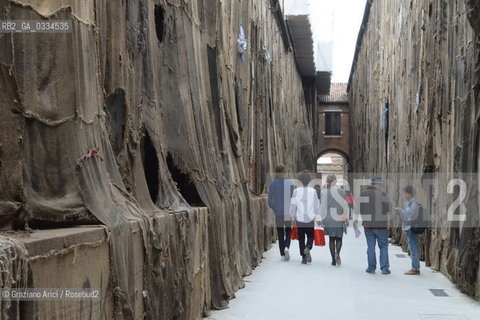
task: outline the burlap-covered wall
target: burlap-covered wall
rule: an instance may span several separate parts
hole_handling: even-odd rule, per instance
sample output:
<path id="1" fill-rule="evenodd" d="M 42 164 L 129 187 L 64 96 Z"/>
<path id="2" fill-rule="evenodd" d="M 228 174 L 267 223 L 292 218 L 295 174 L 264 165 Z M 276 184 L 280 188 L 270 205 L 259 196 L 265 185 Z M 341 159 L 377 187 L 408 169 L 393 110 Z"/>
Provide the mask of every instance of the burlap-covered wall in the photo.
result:
<path id="1" fill-rule="evenodd" d="M 264 191 L 266 174 L 278 163 L 285 163 L 291 171 L 312 167 L 312 135 L 301 81 L 292 52 L 286 52 L 279 24 L 272 11 L 270 1 L 243 0 L 211 1 L 166 0 L 114 1 L 97 0 L 75 1 L 0 0 L 0 19 L 55 19 L 72 20 L 72 33 L 52 34 L 1 34 L 0 39 L 0 221 L 2 228 L 53 228 L 72 224 L 99 223 L 107 225 L 111 231 L 112 282 L 117 318 L 133 318 L 132 306 L 135 298 L 129 290 L 129 256 L 134 254 L 128 220 L 139 220 L 145 249 L 146 316 L 157 320 L 169 314 L 179 318 L 192 317 L 191 310 L 207 311 L 198 304 L 221 309 L 243 284 L 242 277 L 261 261 L 262 252 L 271 244 L 273 233 L 267 229 L 266 205 L 251 199 Z M 165 270 L 177 272 L 203 264 L 204 260 L 182 263 L 166 268 L 160 256 L 169 250 L 177 255 L 168 261 L 183 261 L 186 250 L 182 245 L 207 247 L 210 278 L 203 297 L 189 297 L 188 276 L 169 277 Z M 182 223 L 192 225 L 179 233 L 180 223 L 163 225 L 160 216 L 182 211 L 191 211 L 191 205 L 208 207 L 208 220 L 190 218 Z M 208 223 L 208 241 L 199 243 L 175 237 L 189 230 L 204 230 Z M 241 57 L 237 50 L 240 25 L 244 28 L 248 44 L 248 51 Z M 166 291 L 181 298 L 163 304 Z"/>
<path id="2" fill-rule="evenodd" d="M 352 170 L 358 172 L 370 172 L 381 173 L 387 178 L 408 176 L 404 182 L 414 183 L 418 193 L 417 199 L 426 206 L 430 206 L 433 219 L 439 223 L 421 239 L 422 257 L 435 269 L 440 270 L 456 282 L 461 290 L 473 296 L 480 297 L 478 271 L 480 252 L 477 175 L 478 167 L 479 72 L 479 56 L 478 17 L 480 13 L 479 1 L 454 0 L 450 1 L 404 0 L 373 0 L 367 5 L 370 15 L 365 27 L 350 85 L 351 105 Z M 447 193 L 446 186 L 453 177 L 465 178 L 469 188 L 464 202 L 467 208 L 467 221 L 460 225 L 447 219 L 447 209 L 456 195 Z M 391 179 L 387 189 L 392 201 L 398 204 L 402 203 L 399 179 Z M 392 218 L 392 235 L 395 241 L 405 242 L 399 229 L 400 221 Z M 436 181 L 436 191 L 432 197 L 423 187 L 422 182 L 431 178 Z M 389 121 L 388 133 L 383 124 L 387 117 Z M 385 108 L 390 111 L 385 119 Z"/>

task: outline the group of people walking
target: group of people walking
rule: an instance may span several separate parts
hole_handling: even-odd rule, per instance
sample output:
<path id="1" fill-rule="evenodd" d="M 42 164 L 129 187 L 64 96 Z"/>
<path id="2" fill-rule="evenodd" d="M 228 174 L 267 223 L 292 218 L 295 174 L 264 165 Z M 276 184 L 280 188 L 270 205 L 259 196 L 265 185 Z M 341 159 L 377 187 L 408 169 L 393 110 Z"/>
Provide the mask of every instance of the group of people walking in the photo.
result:
<path id="1" fill-rule="evenodd" d="M 297 227 L 300 254 L 302 258 L 302 264 L 312 263 L 311 251 L 313 247 L 315 227 L 324 229 L 325 235 L 329 236 L 329 247 L 333 266 L 341 265 L 340 255 L 343 243 L 343 235 L 347 232 L 348 222 L 352 217 L 353 205 L 353 195 L 338 187 L 336 178 L 333 174 L 327 177 L 326 186 L 323 190 L 310 187 L 312 179 L 308 171 L 301 172 L 297 178 L 301 185 L 297 186 L 287 177 L 285 165 L 278 165 L 275 171 L 275 178 L 269 187 L 268 198 L 268 204 L 275 214 L 275 224 L 277 231 L 280 254 L 283 261 L 290 260 L 291 229 Z M 381 177 L 373 177 L 371 181 L 371 185 L 361 192 L 360 198 L 364 200 L 358 206 L 367 244 L 367 273 L 375 274 L 377 267 L 376 250 L 377 244 L 380 250 L 379 266 L 382 274 L 391 274 L 388 253 L 388 215 L 392 210 L 392 205 L 383 189 L 384 182 Z M 412 269 L 404 274 L 409 275 L 420 275 L 419 252 L 417 242 L 418 231 L 412 227 L 412 220 L 418 214 L 419 206 L 414 197 L 416 192 L 412 186 L 406 186 L 404 190 L 405 208 L 394 208 L 403 221 L 403 228 L 407 236 L 409 249 L 412 260 Z M 356 217 L 353 222 L 355 228 L 358 228 L 358 221 Z"/>

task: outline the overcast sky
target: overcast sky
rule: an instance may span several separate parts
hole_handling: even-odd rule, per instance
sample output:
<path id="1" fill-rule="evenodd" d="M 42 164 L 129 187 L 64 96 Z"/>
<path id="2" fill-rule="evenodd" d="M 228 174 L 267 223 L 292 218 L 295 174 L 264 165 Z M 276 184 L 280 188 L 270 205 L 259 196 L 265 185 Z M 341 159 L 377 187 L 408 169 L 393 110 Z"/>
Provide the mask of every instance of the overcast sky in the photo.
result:
<path id="1" fill-rule="evenodd" d="M 333 49 L 332 82 L 347 82 L 349 77 L 354 54 L 357 37 L 363 17 L 366 0 L 310 0 L 311 18 L 317 20 L 311 25 L 317 30 L 313 30 L 319 37 L 324 39 L 329 38 L 333 40 Z"/>

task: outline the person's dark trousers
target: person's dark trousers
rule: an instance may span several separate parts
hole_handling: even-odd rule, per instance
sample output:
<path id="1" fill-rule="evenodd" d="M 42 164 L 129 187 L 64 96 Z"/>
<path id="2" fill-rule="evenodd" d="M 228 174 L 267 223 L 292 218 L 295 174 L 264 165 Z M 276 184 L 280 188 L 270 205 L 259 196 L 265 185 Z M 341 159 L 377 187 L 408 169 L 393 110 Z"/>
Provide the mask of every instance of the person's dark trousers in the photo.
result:
<path id="1" fill-rule="evenodd" d="M 311 250 L 313 246 L 314 236 L 314 223 L 313 221 L 309 223 L 303 223 L 297 222 L 298 231 L 299 245 L 300 253 L 303 258 L 304 255 L 304 251 L 306 246 L 307 247 Z"/>
<path id="2" fill-rule="evenodd" d="M 279 245 L 279 248 L 281 256 L 285 256 L 285 248 L 289 248 L 290 246 L 291 238 L 290 240 L 291 232 L 291 222 L 289 221 L 285 221 L 285 219 L 283 215 L 281 216 L 276 216 L 276 226 Z"/>

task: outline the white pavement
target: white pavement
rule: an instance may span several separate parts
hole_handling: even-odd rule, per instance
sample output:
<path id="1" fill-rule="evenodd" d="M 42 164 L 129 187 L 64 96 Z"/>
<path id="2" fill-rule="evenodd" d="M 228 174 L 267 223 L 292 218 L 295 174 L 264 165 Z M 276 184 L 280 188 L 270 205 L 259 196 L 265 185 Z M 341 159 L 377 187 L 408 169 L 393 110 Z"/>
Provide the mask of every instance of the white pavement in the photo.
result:
<path id="1" fill-rule="evenodd" d="M 361 237 L 356 240 L 350 228 L 348 236 L 344 237 L 342 253 L 342 266 L 332 267 L 328 247 L 315 247 L 312 251 L 313 263 L 308 265 L 301 265 L 297 240 L 292 242 L 290 251 L 293 258 L 288 262 L 280 261 L 277 244 L 264 254 L 265 258 L 260 266 L 254 270 L 252 275 L 245 278 L 246 286 L 237 292 L 235 299 L 231 300 L 228 309 L 212 312 L 208 320 L 242 320 L 246 319 L 265 320 L 271 319 L 280 320 L 304 320 L 317 319 L 340 320 L 474 320 L 480 320 L 480 304 L 458 291 L 453 283 L 440 273 L 433 271 L 422 264 L 422 274 L 418 276 L 404 276 L 404 272 L 410 269 L 410 258 L 400 247 L 390 245 L 389 253 L 392 275 L 383 275 L 378 272 L 374 275 L 366 274 L 366 245 L 363 230 Z M 435 296 L 429 289 L 443 289 L 448 297 Z"/>

